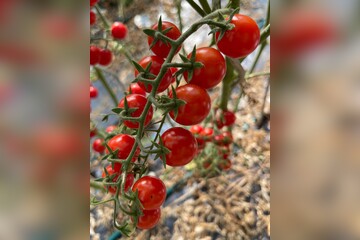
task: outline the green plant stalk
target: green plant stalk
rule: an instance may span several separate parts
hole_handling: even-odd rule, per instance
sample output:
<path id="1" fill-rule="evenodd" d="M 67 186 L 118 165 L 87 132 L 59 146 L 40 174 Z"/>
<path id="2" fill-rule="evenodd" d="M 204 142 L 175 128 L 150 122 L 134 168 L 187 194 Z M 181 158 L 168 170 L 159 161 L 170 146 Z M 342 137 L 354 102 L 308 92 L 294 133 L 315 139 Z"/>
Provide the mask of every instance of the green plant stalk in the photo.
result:
<path id="1" fill-rule="evenodd" d="M 101 12 L 97 4 L 96 3 L 95 8 L 96 10 L 101 19 L 104 24 L 107 30 L 108 29 L 110 28 L 110 25 L 106 19 Z"/>
<path id="2" fill-rule="evenodd" d="M 186 0 L 196 12 L 198 12 L 203 18 L 206 14 L 203 9 L 192 0 Z"/>
<path id="3" fill-rule="evenodd" d="M 259 44 L 261 44 L 265 41 L 267 40 L 267 39 L 270 35 L 270 24 L 269 24 L 261 31 L 260 40 Z"/>
<path id="4" fill-rule="evenodd" d="M 220 104 L 220 108 L 223 110 L 227 110 L 227 107 L 231 92 L 232 88 L 232 83 L 234 80 L 235 79 L 234 68 L 229 58 L 226 58 L 227 68 L 226 74 L 222 82 L 222 86 Z"/>
<path id="5" fill-rule="evenodd" d="M 252 78 L 260 76 L 270 75 L 270 71 L 265 71 L 267 72 L 258 72 L 246 75 L 245 78 L 246 79 Z"/>
<path id="6" fill-rule="evenodd" d="M 115 106 L 119 105 L 118 104 L 118 101 L 116 96 L 107 82 L 103 74 L 101 69 L 97 67 L 94 67 L 94 68 L 99 79 L 101 81 L 105 88 L 108 92 Z"/>
<path id="7" fill-rule="evenodd" d="M 257 51 L 257 56 L 256 54 L 255 59 L 250 68 L 247 74 L 249 74 L 253 73 L 254 70 L 258 62 L 263 51 L 267 44 L 267 43 L 265 40 L 261 45 L 258 52 Z"/>
<path id="8" fill-rule="evenodd" d="M 235 9 L 239 7 L 240 5 L 240 0 L 231 0 L 230 4 L 231 8 Z M 240 9 L 239 10 L 240 12 Z"/>
<path id="9" fill-rule="evenodd" d="M 211 11 L 212 11 L 210 6 L 208 2 L 206 1 L 208 0 L 199 0 L 200 3 L 203 9 L 207 14 L 211 13 Z"/>
<path id="10" fill-rule="evenodd" d="M 95 188 L 100 190 L 105 191 L 105 189 L 103 183 L 92 180 L 90 182 L 90 187 Z"/>
<path id="11" fill-rule="evenodd" d="M 265 26 L 269 25 L 270 21 L 270 0 L 268 0 L 267 11 L 266 19 L 265 24 Z"/>

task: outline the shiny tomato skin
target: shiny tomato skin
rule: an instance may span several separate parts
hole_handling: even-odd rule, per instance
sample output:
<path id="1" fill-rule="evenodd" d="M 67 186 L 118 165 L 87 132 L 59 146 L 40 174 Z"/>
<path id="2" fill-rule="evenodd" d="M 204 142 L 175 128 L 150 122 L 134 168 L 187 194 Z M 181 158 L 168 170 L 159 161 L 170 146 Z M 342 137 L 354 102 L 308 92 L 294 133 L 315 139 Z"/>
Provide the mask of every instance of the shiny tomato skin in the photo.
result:
<path id="1" fill-rule="evenodd" d="M 204 139 L 200 137 L 196 137 L 197 144 L 198 148 L 198 150 L 200 150 L 204 148 L 206 143 Z"/>
<path id="2" fill-rule="evenodd" d="M 133 192 L 138 191 L 138 197 L 142 205 L 144 210 L 150 210 L 160 208 L 160 206 L 164 203 L 166 196 L 166 188 L 163 182 L 159 178 L 150 176 L 144 176 L 137 180 L 133 186 L 132 189 Z"/>
<path id="3" fill-rule="evenodd" d="M 94 141 L 92 146 L 93 148 L 93 150 L 99 153 L 103 153 L 104 152 L 106 148 L 104 144 L 104 140 L 99 138 L 95 140 Z"/>
<path id="4" fill-rule="evenodd" d="M 144 69 L 151 63 L 150 72 L 151 73 L 155 75 L 158 75 L 160 71 L 161 67 L 165 60 L 160 57 L 156 56 L 147 56 L 143 58 L 137 63 Z M 172 81 L 172 74 L 170 69 L 168 69 L 166 73 L 164 75 L 158 87 L 157 92 L 158 93 L 165 91 L 168 88 Z M 139 81 L 138 83 L 141 88 L 147 92 L 150 93 L 152 89 L 152 85 L 147 85 Z M 136 77 L 139 73 L 135 68 L 135 75 Z"/>
<path id="5" fill-rule="evenodd" d="M 146 104 L 147 104 L 147 100 L 144 96 L 137 94 L 130 94 L 126 96 L 127 103 L 129 108 L 137 108 L 137 110 L 131 113 L 130 116 L 133 117 L 138 117 L 142 114 Z M 125 126 L 130 127 L 128 128 L 136 129 L 140 126 L 138 122 L 127 120 L 123 122 Z M 151 105 L 146 117 L 144 125 L 144 127 L 148 125 L 152 119 L 153 115 L 153 108 Z M 120 108 L 124 108 L 125 104 L 125 102 L 123 98 L 119 103 L 118 107 Z"/>
<path id="6" fill-rule="evenodd" d="M 111 33 L 113 37 L 113 38 L 118 39 L 124 39 L 126 37 L 127 33 L 128 30 L 126 25 L 125 25 L 121 22 L 114 22 L 111 27 Z"/>
<path id="7" fill-rule="evenodd" d="M 184 77 L 187 82 L 193 84 L 197 85 L 205 89 L 210 89 L 214 87 L 220 83 L 223 79 L 225 75 L 226 71 L 226 63 L 224 58 L 221 53 L 217 50 L 213 48 L 207 47 L 197 48 L 195 56 L 195 61 L 203 64 L 203 67 L 194 69 L 193 75 L 190 81 L 188 78 L 188 72 L 184 72 Z M 192 53 L 188 54 L 188 59 L 191 59 Z"/>
<path id="8" fill-rule="evenodd" d="M 211 139 L 212 137 L 214 132 L 213 128 L 206 127 L 208 128 L 204 128 L 200 133 L 200 136 L 206 141 L 212 140 Z"/>
<path id="9" fill-rule="evenodd" d="M 106 171 L 107 170 L 109 176 L 114 175 L 115 175 L 112 180 L 112 182 L 116 182 L 120 176 L 122 172 L 121 171 L 121 164 L 117 164 L 115 162 L 114 167 L 114 169 L 111 165 L 111 164 L 106 167 Z M 128 191 L 129 189 L 132 185 L 134 181 L 134 175 L 130 173 L 128 175 L 127 173 L 125 184 L 125 191 Z M 108 186 L 106 187 L 111 194 L 115 194 L 116 193 L 117 187 L 113 186 Z M 102 174 L 102 178 L 106 178 L 106 174 L 105 170 Z"/>
<path id="10" fill-rule="evenodd" d="M 191 133 L 196 134 L 200 134 L 200 133 L 203 129 L 204 128 L 200 125 L 193 125 L 189 130 Z"/>
<path id="11" fill-rule="evenodd" d="M 100 51 L 99 64 L 103 66 L 108 66 L 112 61 L 113 56 L 112 52 L 108 49 L 101 49 Z"/>
<path id="12" fill-rule="evenodd" d="M 96 127 L 95 129 L 90 130 L 90 138 L 94 137 L 97 133 Z"/>
<path id="13" fill-rule="evenodd" d="M 93 45 L 91 46 L 90 47 L 90 65 L 95 65 L 99 62 L 100 56 L 100 49 L 97 47 Z"/>
<path id="14" fill-rule="evenodd" d="M 90 98 L 96 98 L 98 96 L 98 92 L 97 88 L 92 85 L 90 87 Z"/>
<path id="15" fill-rule="evenodd" d="M 143 96 L 146 97 L 146 91 L 140 87 L 138 83 L 131 83 L 128 88 L 128 92 L 132 94 L 138 94 Z"/>
<path id="16" fill-rule="evenodd" d="M 91 7 L 95 5 L 98 1 L 99 0 L 90 0 L 90 5 Z"/>
<path id="17" fill-rule="evenodd" d="M 188 126 L 198 124 L 204 120 L 210 112 L 211 104 L 211 100 L 207 92 L 202 88 L 196 85 L 191 84 L 187 84 L 177 88 L 176 91 L 177 98 L 186 102 L 186 103 L 178 108 L 178 114 L 175 120 L 175 116 L 174 111 L 169 112 L 172 119 L 179 124 Z M 172 98 L 172 92 L 170 92 L 168 97 Z"/>
<path id="18" fill-rule="evenodd" d="M 129 155 L 135 142 L 135 140 L 132 136 L 125 134 L 118 134 L 109 140 L 107 144 L 108 144 L 109 148 L 113 151 L 119 150 L 118 153 L 117 157 L 120 159 L 126 159 Z M 138 147 L 136 151 L 134 157 L 135 157 L 140 154 L 140 150 Z"/>
<path id="19" fill-rule="evenodd" d="M 234 58 L 241 58 L 246 56 L 255 50 L 259 43 L 260 39 L 260 31 L 258 26 L 256 22 L 251 18 L 245 15 L 239 14 L 235 14 L 233 18 L 230 23 L 236 26 L 231 30 L 226 31 L 222 39 L 218 40 L 220 34 L 218 31 L 216 34 L 217 45 L 219 50 L 224 54 L 229 57 Z"/>
<path id="20" fill-rule="evenodd" d="M 179 127 L 175 127 L 167 130 L 163 133 L 161 137 L 164 147 L 170 150 L 170 153 L 166 154 L 166 165 L 173 166 L 173 167 L 178 166 L 183 166 L 187 164 L 196 156 L 198 147 L 197 148 L 197 143 L 196 139 L 191 132 L 183 128 Z"/>
<path id="21" fill-rule="evenodd" d="M 159 39 L 151 49 L 154 54 L 162 58 L 166 58 L 168 55 L 171 49 L 171 45 Z M 177 26 L 170 22 L 164 21 L 162 23 L 162 30 L 164 30 L 168 28 L 171 28 L 171 30 L 165 34 L 169 38 L 174 40 L 178 39 L 181 35 L 181 33 Z M 154 38 L 150 36 L 148 36 L 148 45 L 151 46 L 151 45 L 154 40 Z M 151 29 L 157 30 L 158 28 L 158 24 L 154 24 Z M 180 51 L 181 47 L 182 46 L 179 46 L 176 52 L 176 53 Z"/>
<path id="22" fill-rule="evenodd" d="M 161 217 L 161 212 L 160 208 L 155 208 L 157 209 L 147 210 L 143 210 L 143 215 L 139 217 L 137 225 L 137 228 L 145 230 L 146 229 L 150 229 L 156 226 L 159 221 Z"/>
<path id="23" fill-rule="evenodd" d="M 174 83 L 176 80 L 176 75 L 175 75 L 178 70 L 178 69 L 174 67 L 170 67 L 171 75 L 172 73 L 172 78 L 171 83 Z"/>
<path id="24" fill-rule="evenodd" d="M 111 133 L 115 130 L 116 130 L 117 127 L 115 125 L 112 125 L 108 126 L 105 130 L 105 132 L 110 133 Z"/>
<path id="25" fill-rule="evenodd" d="M 96 22 L 96 16 L 95 12 L 91 11 L 90 12 L 90 25 L 94 25 Z"/>

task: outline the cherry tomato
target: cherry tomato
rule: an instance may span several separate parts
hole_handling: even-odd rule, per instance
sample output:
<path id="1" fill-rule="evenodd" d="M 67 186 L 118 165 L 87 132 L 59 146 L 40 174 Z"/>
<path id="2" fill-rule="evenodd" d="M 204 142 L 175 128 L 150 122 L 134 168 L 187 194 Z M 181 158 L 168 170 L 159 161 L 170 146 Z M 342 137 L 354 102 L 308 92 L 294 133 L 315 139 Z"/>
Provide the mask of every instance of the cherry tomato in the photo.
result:
<path id="1" fill-rule="evenodd" d="M 112 61 L 113 56 L 112 52 L 108 49 L 101 49 L 100 51 L 99 64 L 104 66 L 108 66 Z"/>
<path id="2" fill-rule="evenodd" d="M 93 148 L 93 150 L 99 153 L 103 153 L 106 148 L 104 144 L 104 140 L 99 138 L 95 140 L 94 141 L 92 146 Z"/>
<path id="3" fill-rule="evenodd" d="M 152 47 L 151 49 L 153 53 L 162 58 L 166 58 L 168 55 L 171 49 L 171 45 L 168 43 L 161 40 L 158 40 Z M 171 39 L 175 40 L 179 38 L 181 35 L 181 33 L 177 26 L 170 22 L 164 21 L 162 23 L 162 32 L 166 29 L 171 28 L 165 35 Z M 149 36 L 148 37 L 148 43 L 150 47 L 152 43 L 153 43 L 154 39 L 153 37 Z M 158 28 L 158 24 L 152 25 L 152 29 L 157 30 Z M 179 47 L 176 52 L 176 53 L 180 51 L 181 47 L 180 45 Z"/>
<path id="4" fill-rule="evenodd" d="M 150 176 L 144 176 L 136 181 L 132 188 L 132 192 L 138 191 L 138 197 L 142 205 L 145 210 L 150 210 L 159 208 L 163 203 L 165 201 L 166 195 L 166 188 L 163 182 L 158 178 Z"/>
<path id="5" fill-rule="evenodd" d="M 137 108 L 137 110 L 136 110 L 129 115 L 132 117 L 138 117 L 142 114 L 144 109 L 147 102 L 147 100 L 144 96 L 137 94 L 130 94 L 126 96 L 127 103 L 129 108 Z M 153 108 L 151 105 L 146 117 L 144 125 L 147 126 L 150 122 L 153 116 Z M 125 126 L 129 127 L 134 129 L 139 127 L 139 123 L 134 121 L 129 121 L 127 120 L 123 122 Z M 124 99 L 122 99 L 119 104 L 118 107 L 120 108 L 124 108 L 125 106 Z"/>
<path id="6" fill-rule="evenodd" d="M 220 129 L 224 126 L 230 126 L 234 124 L 236 120 L 236 115 L 232 112 L 227 110 L 222 112 L 221 116 L 218 116 L 216 122 L 218 128 Z"/>
<path id="7" fill-rule="evenodd" d="M 161 212 L 160 208 L 156 208 L 158 209 L 147 210 L 143 210 L 143 215 L 138 218 L 138 220 L 137 227 L 140 229 L 150 229 L 157 225 L 157 224 L 159 221 L 161 216 Z"/>
<path id="8" fill-rule="evenodd" d="M 246 56 L 255 50 L 259 43 L 260 39 L 260 31 L 258 26 L 256 22 L 251 18 L 245 15 L 239 14 L 235 14 L 232 19 L 230 23 L 234 25 L 234 29 L 226 31 L 222 38 L 218 40 L 220 34 L 218 31 L 216 34 L 217 45 L 219 50 L 224 54 L 229 57 L 236 58 L 241 58 Z"/>
<path id="9" fill-rule="evenodd" d="M 233 141 L 233 137 L 231 132 L 227 131 L 222 133 L 224 145 L 228 145 Z"/>
<path id="10" fill-rule="evenodd" d="M 218 145 L 222 145 L 223 143 L 224 138 L 223 135 L 219 134 L 221 135 L 218 135 L 214 136 L 214 142 Z"/>
<path id="11" fill-rule="evenodd" d="M 96 134 L 96 128 L 91 130 L 90 131 L 90 138 L 94 137 Z"/>
<path id="12" fill-rule="evenodd" d="M 232 164 L 230 160 L 228 159 L 224 159 L 220 161 L 218 165 L 219 169 L 224 170 L 229 170 L 231 168 Z"/>
<path id="13" fill-rule="evenodd" d="M 155 75 L 158 75 L 160 71 L 161 67 L 165 60 L 160 57 L 156 56 L 147 56 L 143 58 L 137 63 L 144 69 L 151 63 L 150 71 L 149 72 Z M 168 88 L 171 83 L 172 79 L 172 75 L 170 70 L 168 69 L 166 73 L 164 75 L 158 87 L 157 92 L 158 93 L 162 92 Z M 139 81 L 138 83 L 141 88 L 147 92 L 150 93 L 152 89 L 152 86 L 148 84 L 147 85 Z M 135 75 L 136 77 L 139 73 L 135 68 Z"/>
<path id="14" fill-rule="evenodd" d="M 99 62 L 100 56 L 100 51 L 98 47 L 94 46 L 90 46 L 90 65 L 95 65 Z"/>
<path id="15" fill-rule="evenodd" d="M 116 156 L 120 159 L 126 159 L 129 155 L 135 142 L 135 140 L 132 136 L 125 134 L 119 134 L 115 136 L 108 141 L 108 145 L 111 150 L 114 151 L 118 150 L 118 155 Z M 140 150 L 141 149 L 137 148 L 134 158 L 138 156 L 140 152 Z"/>
<path id="16" fill-rule="evenodd" d="M 90 5 L 91 7 L 95 5 L 98 1 L 99 0 L 90 0 Z"/>
<path id="17" fill-rule="evenodd" d="M 206 141 L 210 140 L 213 135 L 214 131 L 212 128 L 205 128 L 200 132 L 200 136 L 202 136 Z"/>
<path id="18" fill-rule="evenodd" d="M 90 12 L 90 25 L 92 25 L 96 23 L 96 16 L 95 12 L 91 11 Z"/>
<path id="19" fill-rule="evenodd" d="M 90 98 L 96 98 L 98 96 L 98 92 L 97 88 L 91 85 L 90 88 Z"/>
<path id="20" fill-rule="evenodd" d="M 109 126 L 104 130 L 108 133 L 112 133 L 115 129 L 116 130 L 117 127 L 115 125 L 111 125 Z"/>
<path id="21" fill-rule="evenodd" d="M 200 125 L 193 125 L 192 127 L 191 125 L 190 131 L 191 133 L 196 134 L 200 134 L 200 133 L 203 129 L 204 128 Z"/>
<path id="22" fill-rule="evenodd" d="M 124 39 L 126 36 L 128 31 L 126 25 L 120 22 L 114 22 L 111 27 L 111 31 L 113 38 L 118 39 Z"/>
<path id="23" fill-rule="evenodd" d="M 108 177 L 109 175 L 112 179 L 112 182 L 117 182 L 117 181 L 121 174 L 121 164 L 119 163 L 115 163 L 113 168 L 111 164 L 106 167 L 106 171 L 108 172 Z M 128 175 L 127 173 L 125 184 L 125 191 L 128 191 L 131 186 L 133 185 L 134 179 L 134 175 L 130 173 Z M 106 187 L 111 194 L 115 194 L 117 189 L 117 187 L 113 186 L 108 186 Z M 102 174 L 102 178 L 106 178 L 106 174 L 105 170 Z"/>
<path id="24" fill-rule="evenodd" d="M 190 131 L 180 127 L 175 127 L 169 129 L 162 134 L 161 138 L 164 146 L 170 150 L 170 153 L 166 154 L 166 164 L 170 166 L 183 166 L 187 164 L 196 156 L 197 150 L 197 142 L 195 138 Z"/>
<path id="25" fill-rule="evenodd" d="M 203 167 L 204 169 L 208 169 L 211 165 L 212 164 L 210 160 L 206 160 L 208 161 L 203 162 Z"/>
<path id="26" fill-rule="evenodd" d="M 194 84 L 206 89 L 209 89 L 214 87 L 220 83 L 224 77 L 226 72 L 226 63 L 224 58 L 221 53 L 217 50 L 213 48 L 208 47 L 204 47 L 196 50 L 195 61 L 203 64 L 203 67 L 194 69 L 193 75 L 190 81 L 188 78 L 188 72 L 184 72 L 184 76 L 185 80 L 189 83 Z M 189 53 L 188 58 L 190 59 L 193 53 Z"/>
<path id="27" fill-rule="evenodd" d="M 204 139 L 200 137 L 198 137 L 196 138 L 198 149 L 199 150 L 200 150 L 204 148 L 206 143 Z"/>
<path id="28" fill-rule="evenodd" d="M 184 100 L 186 103 L 178 108 L 178 114 L 175 120 L 175 117 L 174 111 L 169 112 L 171 117 L 176 122 L 180 124 L 190 126 L 188 125 L 193 125 L 198 124 L 204 120 L 210 112 L 211 104 L 211 100 L 207 92 L 202 88 L 196 85 L 190 84 L 186 84 L 188 85 L 181 86 L 176 89 L 176 94 L 178 99 Z M 168 94 L 172 99 L 172 91 Z"/>
<path id="29" fill-rule="evenodd" d="M 146 91 L 140 87 L 138 83 L 133 83 L 129 85 L 128 92 L 134 94 L 138 94 L 143 96 L 146 97 Z"/>

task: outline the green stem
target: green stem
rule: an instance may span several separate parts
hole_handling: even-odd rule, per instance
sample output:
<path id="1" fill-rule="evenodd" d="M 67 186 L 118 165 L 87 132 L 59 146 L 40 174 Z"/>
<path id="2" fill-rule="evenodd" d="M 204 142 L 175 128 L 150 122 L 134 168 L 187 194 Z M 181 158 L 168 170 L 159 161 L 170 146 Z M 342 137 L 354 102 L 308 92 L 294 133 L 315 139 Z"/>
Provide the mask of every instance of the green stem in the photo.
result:
<path id="1" fill-rule="evenodd" d="M 270 75 L 270 72 L 268 71 L 266 72 L 259 72 L 246 75 L 245 78 L 246 79 L 257 77 L 261 76 Z"/>
<path id="2" fill-rule="evenodd" d="M 262 44 L 265 40 L 266 42 L 266 40 L 270 35 L 270 24 L 268 24 L 261 32 L 260 38 L 260 42 L 258 43 Z"/>
<path id="3" fill-rule="evenodd" d="M 110 25 L 104 16 L 101 12 L 101 11 L 97 5 L 95 5 L 95 8 L 97 12 L 100 17 L 106 28 L 107 29 L 111 28 L 110 27 Z"/>
<path id="4" fill-rule="evenodd" d="M 269 25 L 270 21 L 270 0 L 268 0 L 267 11 L 266 19 L 265 24 L 265 26 Z"/>
<path id="5" fill-rule="evenodd" d="M 95 180 L 90 180 L 90 187 L 95 188 L 100 190 L 105 191 L 104 185 L 100 182 L 94 181 Z"/>
<path id="6" fill-rule="evenodd" d="M 115 106 L 119 105 L 118 104 L 118 101 L 116 96 L 107 82 L 103 74 L 101 69 L 97 67 L 94 67 L 94 68 L 99 79 L 102 83 L 105 88 L 108 92 Z"/>
<path id="7" fill-rule="evenodd" d="M 234 73 L 234 69 L 232 64 L 229 59 L 230 58 L 226 58 L 227 65 L 227 69 L 226 74 L 222 82 L 223 82 L 222 87 L 221 93 L 220 108 L 223 110 L 227 110 L 227 108 L 228 100 L 229 100 L 232 88 L 231 89 L 232 83 L 235 77 Z"/>
<path id="8" fill-rule="evenodd" d="M 183 25 L 181 15 L 181 4 L 182 0 L 177 0 L 176 3 L 177 10 L 177 14 L 179 22 L 179 29 L 181 33 L 183 30 Z"/>
<path id="9" fill-rule="evenodd" d="M 221 8 L 221 0 L 213 0 L 212 3 L 212 9 L 213 11 Z"/>
<path id="10" fill-rule="evenodd" d="M 250 75 L 254 70 L 262 53 L 264 49 L 267 44 L 267 42 L 266 41 L 262 43 L 256 56 L 255 55 L 255 59 L 250 68 L 248 72 Z"/>
<path id="11" fill-rule="evenodd" d="M 231 8 L 233 8 L 234 9 L 239 8 L 240 4 L 240 0 L 231 0 L 230 4 Z M 239 10 L 240 12 L 240 9 Z"/>
<path id="12" fill-rule="evenodd" d="M 206 14 L 203 9 L 192 0 L 186 0 L 191 6 L 194 10 L 198 12 L 203 18 Z"/>
<path id="13" fill-rule="evenodd" d="M 200 3 L 203 9 L 207 14 L 211 13 L 211 8 L 208 2 L 206 1 L 208 0 L 199 0 Z"/>

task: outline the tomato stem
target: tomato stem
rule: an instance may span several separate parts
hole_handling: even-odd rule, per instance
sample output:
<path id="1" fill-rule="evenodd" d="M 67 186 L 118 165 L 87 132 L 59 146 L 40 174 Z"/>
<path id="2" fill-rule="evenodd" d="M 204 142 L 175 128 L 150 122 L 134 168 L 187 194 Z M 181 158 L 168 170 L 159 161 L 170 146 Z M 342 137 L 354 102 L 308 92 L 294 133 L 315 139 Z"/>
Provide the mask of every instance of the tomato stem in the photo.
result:
<path id="1" fill-rule="evenodd" d="M 105 78 L 101 69 L 97 67 L 94 67 L 94 68 L 99 79 L 102 83 L 105 88 L 109 94 L 115 106 L 119 105 L 118 104 L 118 101 L 116 96 L 115 94 L 107 82 Z"/>

